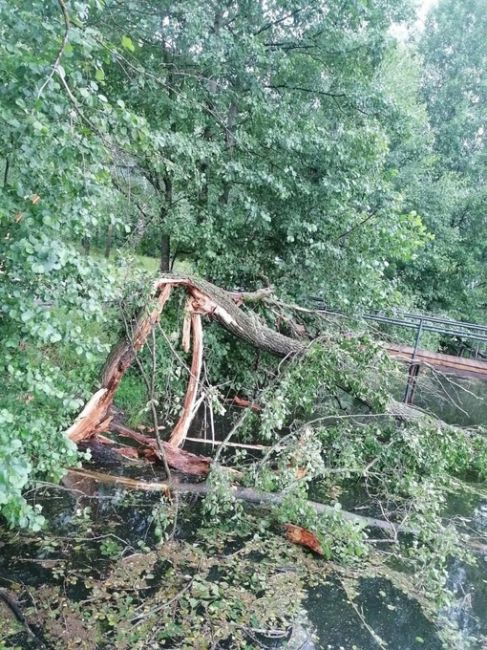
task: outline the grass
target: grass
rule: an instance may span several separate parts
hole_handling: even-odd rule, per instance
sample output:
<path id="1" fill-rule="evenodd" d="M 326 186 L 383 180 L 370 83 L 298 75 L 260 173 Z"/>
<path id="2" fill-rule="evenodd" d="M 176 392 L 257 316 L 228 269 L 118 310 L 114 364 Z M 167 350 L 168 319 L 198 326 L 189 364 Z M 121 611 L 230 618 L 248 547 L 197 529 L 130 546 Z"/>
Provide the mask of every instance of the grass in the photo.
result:
<path id="1" fill-rule="evenodd" d="M 130 257 L 134 259 L 135 265 L 139 268 L 151 274 L 156 275 L 159 270 L 160 261 L 158 257 L 129 252 Z M 112 248 L 109 260 L 104 257 L 104 249 L 91 246 L 89 255 L 95 258 L 106 262 L 117 268 L 116 261 L 118 257 L 123 257 L 127 250 L 123 248 Z M 176 260 L 174 264 L 174 271 L 181 273 L 191 273 L 193 269 L 191 262 L 187 260 Z"/>

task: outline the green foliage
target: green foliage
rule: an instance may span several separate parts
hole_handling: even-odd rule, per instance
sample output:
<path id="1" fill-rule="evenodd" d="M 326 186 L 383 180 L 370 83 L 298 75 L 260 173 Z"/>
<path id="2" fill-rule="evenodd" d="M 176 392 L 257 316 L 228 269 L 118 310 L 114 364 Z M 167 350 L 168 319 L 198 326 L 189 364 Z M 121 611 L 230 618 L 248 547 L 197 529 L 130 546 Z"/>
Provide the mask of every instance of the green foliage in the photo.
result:
<path id="1" fill-rule="evenodd" d="M 304 356 L 290 365 L 267 397 L 264 411 L 253 419 L 252 430 L 273 445 L 260 461 L 247 467 L 247 483 L 262 490 L 281 493 L 287 496 L 272 516 L 279 522 L 290 522 L 304 527 L 317 534 L 326 556 L 346 563 L 363 559 L 367 554 L 367 539 L 364 532 L 340 517 L 341 499 L 365 498 L 372 512 L 385 503 L 396 521 L 405 520 L 406 526 L 414 535 L 414 543 L 399 542 L 394 552 L 394 562 L 402 561 L 415 576 L 416 590 L 431 608 L 445 606 L 450 596 L 446 584 L 448 564 L 452 556 L 470 560 L 462 533 L 444 520 L 447 498 L 462 480 L 485 482 L 487 478 L 487 442 L 484 436 L 426 418 L 399 423 L 387 410 L 391 397 L 386 387 L 394 385 L 396 369 L 384 356 L 382 351 L 362 336 L 312 345 Z M 336 503 L 336 516 L 318 516 L 309 502 L 316 494 L 320 501 Z M 341 398 L 344 390 L 359 402 Z M 225 497 L 219 492 L 218 502 L 225 503 Z"/>
<path id="2" fill-rule="evenodd" d="M 139 12 L 135 3 L 66 2 L 64 15 L 60 6 L 26 2 L 0 4 L 0 76 L 6 80 L 0 100 L 2 126 L 0 137 L 3 172 L 0 214 L 2 339 L 6 342 L 3 360 L 11 396 L 25 395 L 33 401 L 27 412 L 51 432 L 55 449 L 65 446 L 61 432 L 88 394 L 112 338 L 113 306 L 131 275 L 106 264 L 98 254 L 87 256 L 90 247 L 142 248 L 155 255 L 164 238 L 170 237 L 170 250 L 208 277 L 224 283 L 251 286 L 267 280 L 279 282 L 282 291 L 322 290 L 329 300 L 340 305 L 398 300 L 397 288 L 383 275 L 390 259 L 407 259 L 427 240 L 421 221 L 406 215 L 402 199 L 384 174 L 389 145 L 387 131 L 375 112 L 390 110 L 377 80 L 385 57 L 394 47 L 386 35 L 389 24 L 409 15 L 406 1 L 374 2 L 357 6 L 333 2 L 327 8 L 292 6 L 292 21 L 274 20 L 283 10 L 278 2 L 240 12 L 239 5 L 207 9 L 196 0 L 179 6 L 149 2 L 150 12 Z M 122 404 L 141 403 L 132 376 L 121 391 Z M 215 344 L 213 355 L 220 365 L 231 365 Z M 12 428 L 11 437 L 21 439 L 20 429 Z M 6 407 L 16 416 L 10 396 Z"/>
<path id="3" fill-rule="evenodd" d="M 148 2 L 148 12 L 139 12 L 135 3 L 70 5 L 71 25 L 61 67 L 43 90 L 43 108 L 48 115 L 70 114 L 70 132 L 80 132 L 88 152 L 83 154 L 83 187 L 98 192 L 86 217 L 91 221 L 78 230 L 86 241 L 98 242 L 97 230 L 114 227 L 117 240 L 124 240 L 124 230 L 130 230 L 146 252 L 157 255 L 162 237 L 170 237 L 173 254 L 189 258 L 196 270 L 216 281 L 252 285 L 268 279 L 279 283 L 283 290 L 322 290 L 330 301 L 339 305 L 382 303 L 399 299 L 394 285 L 383 276 L 391 260 L 408 260 L 426 241 L 421 222 L 407 217 L 404 199 L 390 181 L 386 163 L 390 147 L 389 125 L 403 114 L 381 87 L 382 65 L 395 47 L 386 32 L 391 23 L 411 16 L 409 2 L 376 0 L 358 5 L 333 2 L 324 7 L 301 7 L 299 2 L 291 3 L 289 20 L 274 19 L 284 11 L 278 2 L 241 11 L 238 4 L 207 9 L 196 0 L 180 6 Z M 31 9 L 27 3 L 21 6 L 26 50 L 31 51 L 35 38 L 26 27 Z M 36 69 L 39 87 L 49 59 L 56 54 L 51 45 Z M 55 14 L 41 24 L 49 34 L 59 27 Z M 113 208 L 118 197 L 124 199 L 118 214 Z M 8 17 L 17 29 L 19 13 Z M 46 135 L 59 135 L 46 127 Z"/>
<path id="4" fill-rule="evenodd" d="M 64 463 L 74 465 L 77 461 L 76 446 L 53 428 L 50 419 L 35 414 L 35 410 L 27 407 L 21 416 L 15 416 L 5 409 L 0 409 L 0 504 L 3 515 L 10 524 L 37 529 L 44 523 L 44 518 L 40 513 L 40 507 L 28 505 L 21 494 L 33 479 L 40 478 L 59 481 L 63 473 Z"/>
<path id="5" fill-rule="evenodd" d="M 423 60 L 421 92 L 426 108 L 433 140 L 423 152 L 423 163 L 419 169 L 416 164 L 416 179 L 411 178 L 411 204 L 420 211 L 429 230 L 434 234 L 434 238 L 419 256 L 417 263 L 406 269 L 406 277 L 423 299 L 426 307 L 431 310 L 448 312 L 464 320 L 486 320 L 485 283 L 485 208 L 487 199 L 485 173 L 485 120 L 487 53 L 485 34 L 487 23 L 484 3 L 480 0 L 468 0 L 458 3 L 453 0 L 442 0 L 432 11 L 419 45 Z"/>
<path id="6" fill-rule="evenodd" d="M 369 337 L 360 336 L 338 340 L 327 337 L 313 342 L 302 359 L 290 366 L 276 388 L 266 397 L 264 409 L 261 420 L 260 435 L 265 440 L 273 439 L 289 420 L 303 423 L 315 413 L 318 406 L 331 417 L 336 409 L 335 399 L 343 393 L 359 402 L 370 404 L 376 411 L 382 411 L 389 396 L 387 384 L 387 371 L 390 366 L 385 354 Z M 380 381 L 371 381 L 371 372 L 374 368 Z"/>
<path id="7" fill-rule="evenodd" d="M 118 541 L 110 537 L 108 537 L 100 542 L 100 552 L 102 556 L 113 559 L 119 558 L 123 548 Z"/>
<path id="8" fill-rule="evenodd" d="M 215 464 L 207 480 L 210 488 L 210 490 L 203 503 L 203 511 L 210 523 L 217 523 L 224 527 L 228 527 L 232 529 L 240 523 L 242 514 L 242 506 L 234 497 L 231 490 L 231 476 L 222 468 Z"/>
<path id="9" fill-rule="evenodd" d="M 24 609 L 27 618 L 42 622 L 43 638 L 53 648 L 66 648 L 65 622 L 75 631 L 74 644 L 93 648 L 100 644 L 120 648 L 145 648 L 156 643 L 161 647 L 207 648 L 210 636 L 221 645 L 230 644 L 235 649 L 248 650 L 253 647 L 254 630 L 286 630 L 300 609 L 305 593 L 305 582 L 313 579 L 314 565 L 306 552 L 269 532 L 265 536 L 258 531 L 259 517 L 249 517 L 247 523 L 251 535 L 239 536 L 214 529 L 198 531 L 194 517 L 190 517 L 191 535 L 189 540 L 170 540 L 163 544 L 153 544 L 149 536 L 146 549 L 136 551 L 122 536 L 127 537 L 127 521 L 122 521 L 108 534 L 106 516 L 97 517 L 94 509 L 79 516 L 82 527 L 63 531 L 63 539 L 46 530 L 30 538 L 27 533 L 18 544 L 2 535 L 3 547 L 13 559 L 29 556 L 45 565 L 43 584 L 37 587 L 35 608 L 27 605 Z M 14 641 L 19 627 L 5 623 L 0 609 L 1 630 L 5 641 Z M 148 506 L 146 494 L 142 501 L 138 500 L 125 511 L 130 519 L 136 514 L 140 526 L 140 513 Z M 186 519 L 189 509 L 181 504 L 179 518 Z M 154 509 L 168 505 L 156 502 Z M 293 571 L 282 571 L 292 564 Z M 100 563 L 100 546 L 104 554 Z"/>
<path id="10" fill-rule="evenodd" d="M 38 529 L 44 521 L 39 509 L 25 501 L 25 493 L 37 480 L 59 481 L 65 468 L 78 462 L 77 452 L 63 433 L 93 390 L 110 345 L 124 333 L 148 295 L 149 276 L 173 263 L 230 288 L 253 288 L 274 283 L 282 296 L 298 301 L 319 293 L 327 304 L 346 310 L 414 304 L 468 318 L 485 318 L 485 126 L 485 13 L 480 0 L 439 2 L 419 43 L 397 44 L 389 33 L 392 24 L 414 18 L 409 0 L 309 3 L 300 1 L 256 3 L 146 2 L 81 2 L 50 3 L 0 2 L 0 161 L 0 333 L 2 341 L 0 415 L 0 512 L 9 525 Z M 258 438 L 271 448 L 259 464 L 235 455 L 235 465 L 245 465 L 246 483 L 271 491 L 287 491 L 288 499 L 261 525 L 264 530 L 290 520 L 317 533 L 327 557 L 350 563 L 366 556 L 366 536 L 339 515 L 319 518 L 305 505 L 314 490 L 333 503 L 360 485 L 420 530 L 413 549 L 399 545 L 397 555 L 418 577 L 420 587 L 441 602 L 448 556 L 460 551 L 461 539 L 441 521 L 446 495 L 455 480 L 473 477 L 484 481 L 487 452 L 482 437 L 432 423 L 397 423 L 386 412 L 396 377 L 383 352 L 365 335 L 326 335 L 309 345 L 307 353 L 283 370 L 271 358 L 233 340 L 213 326 L 205 332 L 206 371 L 208 399 L 221 411 L 220 395 L 237 391 L 249 397 L 264 387 L 264 412 L 249 416 L 239 433 L 243 440 Z M 180 362 L 180 303 L 171 302 L 154 347 L 148 345 L 123 381 L 116 400 L 134 425 L 150 421 L 150 399 L 156 401 L 161 421 L 168 428 L 178 417 L 187 375 Z M 239 598 L 227 602 L 197 578 L 179 605 L 179 614 L 198 625 L 205 616 L 233 633 Z M 231 530 L 248 530 L 244 512 L 231 495 L 228 474 L 216 466 L 209 479 L 213 489 L 203 504 L 206 520 Z M 134 605 L 126 596 L 105 593 L 111 605 L 103 615 L 113 634 Z M 156 538 L 164 541 L 173 516 L 164 503 L 152 512 Z M 111 537 L 98 550 L 108 558 L 121 551 Z M 166 621 L 168 638 L 184 638 L 176 622 Z M 149 396 L 143 371 L 154 374 L 156 391 Z"/>
<path id="11" fill-rule="evenodd" d="M 90 385 L 107 350 L 108 337 L 102 326 L 110 319 L 110 310 L 103 304 L 114 298 L 114 285 L 109 280 L 109 267 L 81 254 L 76 242 L 105 219 L 112 196 L 106 169 L 109 157 L 103 143 L 74 118 L 73 107 L 60 89 L 59 74 L 40 90 L 51 68 L 58 45 L 58 27 L 53 8 L 43 4 L 21 3 L 14 8 L 7 3 L 0 3 L 0 75 L 4 83 L 0 99 L 1 123 L 0 142 L 3 170 L 0 204 L 0 323 L 2 342 L 2 413 L 0 445 L 0 471 L 2 478 L 1 511 L 10 524 L 39 526 L 42 518 L 26 504 L 20 494 L 36 478 L 59 480 L 65 466 L 76 462 L 75 448 L 61 433 L 89 394 Z M 77 28 L 73 27 L 71 49 L 65 54 L 72 61 L 76 60 L 74 49 Z M 88 52 L 94 41 L 79 39 L 78 47 Z M 87 70 L 80 69 L 77 75 L 80 81 Z"/>

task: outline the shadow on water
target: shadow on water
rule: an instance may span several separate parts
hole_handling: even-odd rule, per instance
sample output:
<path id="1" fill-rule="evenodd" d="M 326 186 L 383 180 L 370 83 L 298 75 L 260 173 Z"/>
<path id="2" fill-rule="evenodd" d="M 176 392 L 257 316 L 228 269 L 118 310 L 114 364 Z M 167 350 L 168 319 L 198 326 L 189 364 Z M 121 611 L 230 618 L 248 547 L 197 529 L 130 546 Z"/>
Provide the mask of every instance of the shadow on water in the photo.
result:
<path id="1" fill-rule="evenodd" d="M 345 591 L 338 581 L 332 581 L 323 587 L 313 589 L 309 593 L 306 605 L 309 621 L 315 630 L 317 641 L 307 648 L 334 650 L 358 648 L 365 650 L 380 647 L 373 634 L 377 634 L 393 650 L 414 650 L 418 649 L 441 650 L 442 646 L 434 627 L 423 615 L 417 602 L 407 598 L 386 579 L 362 579 L 358 586 L 358 595 L 353 606 L 349 601 Z"/>

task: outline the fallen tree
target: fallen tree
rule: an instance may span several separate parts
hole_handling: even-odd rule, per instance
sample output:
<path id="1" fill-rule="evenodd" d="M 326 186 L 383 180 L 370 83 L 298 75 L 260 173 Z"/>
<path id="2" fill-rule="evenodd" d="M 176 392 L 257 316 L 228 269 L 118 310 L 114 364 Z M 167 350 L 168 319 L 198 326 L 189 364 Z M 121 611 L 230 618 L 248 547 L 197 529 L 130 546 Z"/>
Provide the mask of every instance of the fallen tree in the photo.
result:
<path id="1" fill-rule="evenodd" d="M 75 443 L 95 438 L 110 445 L 109 431 L 138 443 L 137 456 L 151 460 L 158 459 L 190 476 L 206 477 L 213 466 L 209 482 L 177 482 L 168 470 L 164 481 L 150 483 L 87 470 L 75 471 L 71 476 L 110 483 L 139 490 L 206 496 L 203 507 L 223 521 L 233 520 L 240 501 L 273 507 L 271 521 L 283 523 L 287 538 L 320 553 L 320 539 L 332 539 L 337 549 L 360 558 L 366 538 L 360 528 L 371 527 L 390 533 L 389 541 L 397 542 L 399 533 L 412 534 L 421 548 L 417 570 L 427 572 L 422 557 L 429 557 L 436 568 L 442 568 L 450 557 L 475 546 L 441 514 L 441 506 L 453 485 L 448 479 L 467 475 L 473 468 L 481 481 L 485 476 L 487 445 L 475 433 L 452 427 L 411 406 L 394 401 L 382 387 L 384 353 L 364 336 L 353 342 L 347 332 L 339 340 L 333 335 L 312 339 L 300 323 L 292 327 L 294 305 L 285 306 L 267 290 L 248 294 L 227 291 L 189 275 L 165 274 L 155 282 L 149 303 L 108 357 L 99 387 L 66 433 Z M 260 392 L 257 401 L 236 399 L 235 403 L 246 407 L 224 440 L 217 441 L 213 458 L 188 453 L 183 448 L 191 421 L 205 396 L 202 377 L 203 318 L 212 319 L 238 339 L 286 361 L 279 365 L 276 381 Z M 135 361 L 143 372 L 138 354 L 154 332 L 164 308 L 174 289 L 184 290 L 186 298 L 182 337 L 182 349 L 192 352 L 188 383 L 179 418 L 172 432 L 161 441 L 156 417 L 150 435 L 130 428 L 118 419 L 113 400 L 124 374 Z M 259 439 L 243 438 L 232 448 L 247 447 L 263 454 L 260 460 L 251 464 L 249 473 L 253 487 L 242 487 L 240 468 L 220 468 L 221 451 L 230 443 L 244 420 L 257 422 Z M 355 488 L 359 480 L 380 519 L 340 510 L 341 518 L 321 517 L 338 512 L 330 505 L 314 501 L 309 495 L 315 479 L 323 481 L 325 502 L 338 500 L 342 489 Z M 258 299 L 285 322 L 296 338 L 275 331 L 254 313 L 248 313 L 241 305 Z M 424 592 L 443 589 L 442 572 L 425 577 Z M 322 416 L 310 421 L 310 410 L 292 410 L 304 400 L 313 405 L 321 404 Z M 329 409 L 330 402 L 321 402 L 323 386 L 339 407 Z M 340 401 L 344 393 L 352 398 L 343 409 Z M 119 446 L 120 453 L 131 455 L 130 449 Z M 284 435 L 283 425 L 295 422 Z M 306 316 L 320 315 L 306 309 Z M 401 556 L 401 543 L 394 546 Z M 406 549 L 404 559 L 410 561 Z"/>
<path id="2" fill-rule="evenodd" d="M 159 454 L 167 453 L 169 464 L 178 469 L 183 465 L 189 470 L 192 461 L 174 449 L 168 453 L 168 445 L 175 449 L 182 446 L 198 405 L 198 395 L 203 353 L 202 315 L 214 319 L 232 334 L 258 349 L 288 359 L 305 352 L 309 343 L 289 337 L 270 328 L 253 314 L 246 313 L 239 305 L 246 301 L 260 300 L 273 301 L 268 290 L 251 293 L 228 292 L 206 281 L 187 275 L 170 273 L 162 276 L 155 282 L 152 302 L 140 315 L 131 333 L 126 336 L 114 347 L 107 360 L 103 373 L 100 387 L 87 403 L 66 434 L 75 443 L 111 430 L 114 418 L 113 399 L 123 377 L 146 342 L 153 329 L 158 322 L 163 309 L 170 297 L 172 289 L 177 287 L 185 290 L 187 295 L 186 311 L 182 336 L 183 348 L 188 351 L 192 342 L 192 360 L 188 385 L 181 415 L 168 440 L 159 450 Z M 391 399 L 387 406 L 388 414 L 398 418 L 428 421 L 429 416 L 414 408 Z"/>
<path id="3" fill-rule="evenodd" d="M 76 489 L 76 479 L 80 480 L 87 478 L 103 484 L 116 485 L 129 489 L 147 492 L 161 492 L 167 495 L 176 494 L 188 494 L 198 496 L 203 496 L 209 493 L 212 487 L 205 482 L 200 483 L 143 481 L 85 469 L 81 470 L 74 469 L 69 471 L 70 483 L 71 488 Z M 333 506 L 309 500 L 308 503 L 318 515 L 335 515 L 339 512 L 344 519 L 364 528 L 374 528 L 383 530 L 395 536 L 399 533 L 413 533 L 412 529 L 405 525 L 391 522 L 342 510 L 337 511 Z M 235 499 L 258 505 L 276 506 L 282 504 L 285 498 L 283 494 L 265 492 L 245 487 L 231 486 L 231 494 Z"/>
<path id="4" fill-rule="evenodd" d="M 255 315 L 244 311 L 240 306 L 247 301 L 264 300 L 268 305 L 279 304 L 268 290 L 251 293 L 228 292 L 208 282 L 190 276 L 170 273 L 162 276 L 154 284 L 152 300 L 139 316 L 133 327 L 112 350 L 105 365 L 100 386 L 66 433 L 69 438 L 77 443 L 102 436 L 101 442 L 109 445 L 111 440 L 101 435 L 111 431 L 121 436 L 130 438 L 141 446 L 139 456 L 152 460 L 162 460 L 164 464 L 189 475 L 206 477 L 213 462 L 218 462 L 222 450 L 233 435 L 235 427 L 219 446 L 214 459 L 190 453 L 182 449 L 191 422 L 203 398 L 199 398 L 203 352 L 202 316 L 215 320 L 233 335 L 259 349 L 288 360 L 305 355 L 311 341 L 294 339 L 270 328 Z M 159 321 L 163 310 L 174 288 L 182 288 L 187 295 L 182 335 L 182 347 L 188 352 L 192 346 L 192 358 L 188 383 L 181 414 L 167 441 L 160 439 L 156 420 L 154 428 L 155 438 L 131 429 L 118 420 L 113 404 L 114 396 L 125 373 L 135 360 Z M 447 432 L 453 428 L 417 409 L 389 398 L 382 413 L 374 413 L 373 406 L 365 402 L 373 417 L 385 416 L 400 423 L 407 422 Z M 296 465 L 295 477 L 302 477 L 306 474 Z M 133 453 L 126 448 L 119 453 L 130 457 Z M 374 459 L 366 468 L 364 476 L 375 463 Z M 236 479 L 240 474 L 236 470 L 232 470 Z M 255 408 L 244 411 L 244 417 Z M 347 386 L 339 387 L 346 392 Z M 325 341 L 322 349 L 327 350 Z M 325 420 L 334 420 L 327 416 Z"/>
<path id="5" fill-rule="evenodd" d="M 305 345 L 264 325 L 255 317 L 244 312 L 239 306 L 243 301 L 259 299 L 268 295 L 268 291 L 252 293 L 231 293 L 202 280 L 186 275 L 167 274 L 155 281 L 153 301 L 140 315 L 131 331 L 112 349 L 104 368 L 100 388 L 95 392 L 66 433 L 71 440 L 78 442 L 112 430 L 120 430 L 120 425 L 114 421 L 113 399 L 123 377 L 136 358 L 157 323 L 174 287 L 182 287 L 187 293 L 186 312 L 183 327 L 182 339 L 183 347 L 187 352 L 192 345 L 192 360 L 188 385 L 181 415 L 168 440 L 157 447 L 156 440 L 149 441 L 140 437 L 138 441 L 150 446 L 156 454 L 165 455 L 170 466 L 190 474 L 206 474 L 209 466 L 206 458 L 203 462 L 194 455 L 189 455 L 178 448 L 183 444 L 198 405 L 198 395 L 203 353 L 203 341 L 202 316 L 213 318 L 233 334 L 260 349 L 281 357 L 288 357 L 304 352 Z"/>

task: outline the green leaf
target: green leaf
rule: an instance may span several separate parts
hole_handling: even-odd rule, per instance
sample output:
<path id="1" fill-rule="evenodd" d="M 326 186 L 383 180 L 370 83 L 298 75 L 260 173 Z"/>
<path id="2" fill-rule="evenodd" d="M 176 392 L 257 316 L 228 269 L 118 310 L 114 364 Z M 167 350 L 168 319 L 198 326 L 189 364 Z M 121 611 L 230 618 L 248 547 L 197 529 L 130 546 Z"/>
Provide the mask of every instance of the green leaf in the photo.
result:
<path id="1" fill-rule="evenodd" d="M 132 40 L 129 36 L 125 35 L 121 38 L 121 43 L 123 47 L 131 52 L 135 52 L 135 47 Z"/>

